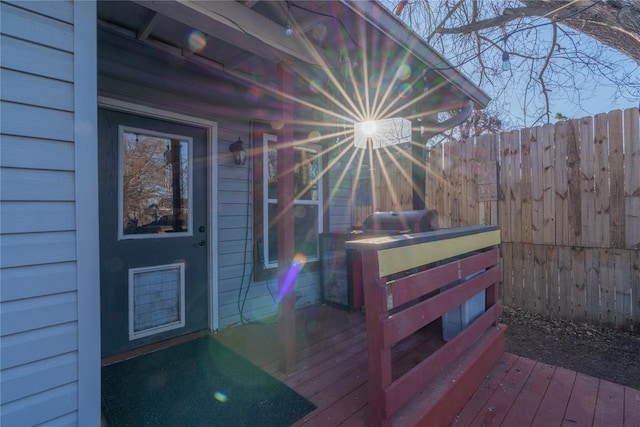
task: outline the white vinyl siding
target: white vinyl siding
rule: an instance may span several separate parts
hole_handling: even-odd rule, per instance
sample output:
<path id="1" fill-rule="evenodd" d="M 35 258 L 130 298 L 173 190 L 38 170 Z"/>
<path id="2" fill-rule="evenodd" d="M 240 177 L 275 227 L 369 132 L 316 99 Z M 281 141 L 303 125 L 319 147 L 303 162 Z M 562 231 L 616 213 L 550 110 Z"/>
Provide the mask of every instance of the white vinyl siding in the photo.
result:
<path id="1" fill-rule="evenodd" d="M 218 249 L 219 278 L 218 282 L 219 302 L 219 319 L 220 329 L 241 323 L 240 308 L 246 321 L 267 321 L 272 320 L 277 311 L 278 284 L 276 279 L 265 281 L 255 282 L 252 274 L 254 245 L 253 220 L 253 166 L 250 159 L 244 167 L 235 165 L 229 153 L 229 145 L 239 137 L 245 142 L 245 148 L 250 151 L 255 141 L 251 141 L 248 135 L 250 127 L 248 123 L 242 124 L 219 121 L 218 136 L 218 154 L 219 162 L 218 175 L 219 201 L 218 234 L 219 238 Z M 299 307 L 320 301 L 319 275 L 314 272 L 310 273 L 304 272 L 299 275 L 296 281 L 296 306 Z"/>
<path id="2" fill-rule="evenodd" d="M 78 280 L 80 272 L 88 272 L 94 283 L 83 285 L 88 293 L 97 293 L 98 283 L 91 263 L 80 265 L 78 233 L 86 227 L 78 225 L 78 189 L 78 180 L 89 188 L 93 179 L 79 173 L 76 167 L 78 148 L 78 109 L 85 111 L 89 101 L 95 109 L 95 94 L 83 91 L 96 79 L 95 73 L 78 76 L 79 47 L 84 48 L 85 59 L 95 56 L 95 43 L 91 42 L 92 33 L 79 34 L 73 17 L 83 22 L 84 28 L 95 28 L 95 4 L 90 2 L 52 1 L 3 1 L 0 5 L 0 108 L 2 112 L 0 155 L 0 269 L 0 425 L 78 425 L 82 411 L 91 424 L 99 424 L 99 359 L 91 349 L 79 343 L 81 318 Z M 82 410 L 80 390 L 97 401 Z M 94 365 L 83 383 L 80 375 L 82 363 Z M 92 320 L 99 324 L 95 307 L 87 307 L 93 311 Z M 86 121 L 87 129 L 95 128 L 95 122 Z M 91 332 L 96 337 L 99 352 L 99 330 Z M 92 209 L 88 209 L 82 213 L 96 216 Z M 92 139 L 90 133 L 85 142 L 90 147 Z"/>

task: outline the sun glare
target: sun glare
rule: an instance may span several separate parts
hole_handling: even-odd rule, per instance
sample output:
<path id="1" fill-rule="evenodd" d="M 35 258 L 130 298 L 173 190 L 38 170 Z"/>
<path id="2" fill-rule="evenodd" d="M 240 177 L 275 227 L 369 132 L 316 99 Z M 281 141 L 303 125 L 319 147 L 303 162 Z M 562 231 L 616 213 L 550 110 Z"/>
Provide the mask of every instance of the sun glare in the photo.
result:
<path id="1" fill-rule="evenodd" d="M 368 136 L 372 136 L 376 133 L 377 129 L 377 125 L 376 121 L 367 121 L 362 124 L 362 129 L 365 135 Z"/>

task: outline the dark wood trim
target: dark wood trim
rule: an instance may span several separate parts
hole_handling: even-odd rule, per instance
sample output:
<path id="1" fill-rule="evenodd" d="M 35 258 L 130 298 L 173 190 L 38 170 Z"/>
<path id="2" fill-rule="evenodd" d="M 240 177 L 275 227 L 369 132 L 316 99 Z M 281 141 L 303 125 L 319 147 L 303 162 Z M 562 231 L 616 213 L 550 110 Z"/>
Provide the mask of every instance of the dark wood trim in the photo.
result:
<path id="1" fill-rule="evenodd" d="M 426 168 L 425 147 L 418 127 L 418 131 L 414 130 L 412 134 L 412 141 L 410 149 L 410 153 L 412 160 L 412 204 L 413 210 L 422 210 L 426 209 L 426 204 L 425 200 L 426 196 Z"/>
<path id="2" fill-rule="evenodd" d="M 293 85 L 294 77 L 286 64 L 280 64 L 277 71 L 280 89 L 284 96 L 282 102 L 282 118 L 284 125 L 279 134 L 277 154 L 278 158 L 277 167 L 278 181 L 277 185 L 278 199 L 277 219 L 278 247 L 278 290 L 280 297 L 278 323 L 278 339 L 280 351 L 280 368 L 283 373 L 290 374 L 296 370 L 295 282 L 290 273 L 294 270 L 293 259 L 295 252 L 295 226 L 293 210 L 294 204 L 294 164 L 295 160 L 294 151 L 294 102 L 292 97 L 294 89 Z"/>
<path id="3" fill-rule="evenodd" d="M 210 331 L 206 330 L 199 331 L 187 334 L 181 336 L 158 342 L 143 346 L 135 349 L 109 356 L 105 357 L 101 359 L 101 366 L 106 366 L 143 355 L 167 348 L 187 342 L 210 334 Z"/>

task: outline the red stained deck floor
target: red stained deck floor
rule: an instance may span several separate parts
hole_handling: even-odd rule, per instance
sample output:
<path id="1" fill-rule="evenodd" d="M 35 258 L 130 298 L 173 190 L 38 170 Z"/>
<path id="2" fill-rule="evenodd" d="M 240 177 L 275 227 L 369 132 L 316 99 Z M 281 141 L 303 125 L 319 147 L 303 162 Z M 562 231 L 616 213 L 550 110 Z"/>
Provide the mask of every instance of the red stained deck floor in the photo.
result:
<path id="1" fill-rule="evenodd" d="M 318 408 L 294 425 L 299 426 L 366 426 L 367 414 L 367 358 L 364 314 L 352 313 L 326 306 L 313 306 L 297 311 L 297 371 L 289 376 L 282 375 L 278 370 L 277 324 L 253 324 L 226 330 L 216 335 L 220 341 L 264 370 L 285 383 L 315 404 Z M 451 426 L 541 426 L 586 427 L 590 426 L 623 427 L 640 427 L 640 390 L 634 389 L 521 357 L 505 353 L 453 422 Z M 394 375 L 398 375 L 413 366 L 416 354 L 428 354 L 443 343 L 437 334 L 426 331 L 394 348 Z"/>

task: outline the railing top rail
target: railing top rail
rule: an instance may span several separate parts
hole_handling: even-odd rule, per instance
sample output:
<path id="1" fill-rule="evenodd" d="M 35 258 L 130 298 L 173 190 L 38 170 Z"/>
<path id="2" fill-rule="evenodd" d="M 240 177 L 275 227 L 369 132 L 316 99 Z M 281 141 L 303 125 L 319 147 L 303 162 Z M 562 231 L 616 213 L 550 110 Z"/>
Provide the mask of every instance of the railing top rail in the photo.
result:
<path id="1" fill-rule="evenodd" d="M 441 240 L 450 239 L 462 236 L 482 233 L 490 231 L 499 230 L 499 227 L 494 225 L 477 225 L 473 226 L 469 226 L 418 233 L 379 236 L 351 241 L 347 241 L 345 245 L 347 249 L 357 249 L 363 251 L 374 251 L 394 248 Z"/>
<path id="2" fill-rule="evenodd" d="M 452 229 L 448 229 L 422 233 L 386 236 L 370 239 L 346 242 L 346 248 L 354 248 L 364 253 L 372 253 L 377 257 L 378 277 L 385 277 L 447 259 L 460 256 L 472 252 L 500 244 L 500 231 L 497 226 L 471 226 Z"/>

